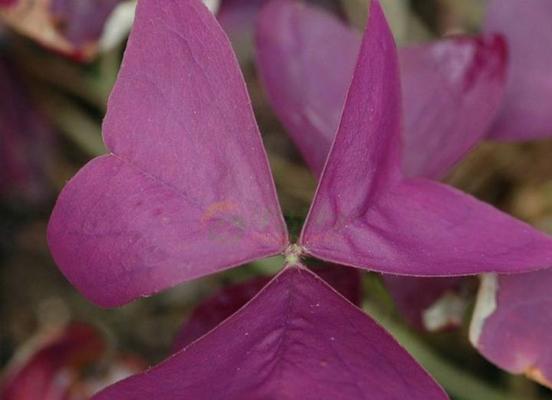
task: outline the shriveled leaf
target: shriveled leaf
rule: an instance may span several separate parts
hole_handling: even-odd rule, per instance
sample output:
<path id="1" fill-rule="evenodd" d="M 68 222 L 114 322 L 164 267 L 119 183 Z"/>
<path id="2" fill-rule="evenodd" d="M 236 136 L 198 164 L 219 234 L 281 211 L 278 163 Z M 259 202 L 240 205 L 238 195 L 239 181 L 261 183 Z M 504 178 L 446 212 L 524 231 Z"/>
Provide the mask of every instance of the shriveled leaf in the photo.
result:
<path id="1" fill-rule="evenodd" d="M 534 0 L 528 3 L 516 0 L 493 0 L 488 7 L 484 31 L 503 34 L 506 38 L 509 49 L 509 67 L 506 91 L 499 115 L 489 134 L 492 139 L 515 140 L 528 140 L 552 136 L 552 75 L 551 71 L 552 59 L 552 23 L 552 2 L 545 0 Z"/>
<path id="2" fill-rule="evenodd" d="M 397 309 L 410 325 L 420 330 L 437 331 L 455 328 L 461 325 L 467 305 L 462 293 L 464 288 L 468 283 L 466 278 L 424 278 L 383 275 L 382 279 L 395 302 Z"/>
<path id="3" fill-rule="evenodd" d="M 36 204 L 46 199 L 48 194 L 47 172 L 52 154 L 53 149 L 54 135 L 51 127 L 36 109 L 28 94 L 15 69 L 6 59 L 0 57 L 0 122 L 0 200 L 24 201 L 30 204 Z"/>
<path id="4" fill-rule="evenodd" d="M 105 343 L 96 330 L 87 325 L 81 324 L 75 324 L 64 330 L 56 333 L 46 339 L 45 343 L 38 343 L 38 350 L 29 349 L 30 356 L 18 361 L 9 372 L 0 390 L 0 397 L 4 400 L 76 400 L 81 397 L 71 395 L 71 389 L 75 385 L 79 375 L 79 370 L 98 360 L 105 349 Z"/>
<path id="5" fill-rule="evenodd" d="M 107 18 L 121 0 L 83 0 L 79 1 L 71 0 L 19 0 L 12 3 L 10 7 L 0 11 L 1 20 L 15 30 L 33 39 L 47 47 L 80 60 L 89 60 L 97 53 L 97 43 L 101 36 Z"/>
<path id="6" fill-rule="evenodd" d="M 470 339 L 476 348 L 489 360 L 500 367 L 514 374 L 524 374 L 542 384 L 552 388 L 552 350 L 550 346 L 552 339 L 552 268 L 531 273 L 510 275 L 488 275 L 483 278 L 470 330 Z"/>
<path id="7" fill-rule="evenodd" d="M 176 350 L 182 349 L 194 340 L 205 334 L 238 310 L 259 292 L 271 279 L 265 277 L 260 277 L 223 288 L 213 296 L 202 302 L 185 322 L 176 337 L 173 347 Z M 361 279 L 359 270 L 329 264 L 313 270 L 332 287 L 355 305 L 360 305 L 361 297 Z"/>
<path id="8" fill-rule="evenodd" d="M 176 400 L 184 397 L 196 399 L 350 399 L 369 398 L 373 400 L 403 399 L 420 400 L 446 399 L 444 392 L 386 332 L 360 310 L 352 305 L 306 268 L 289 266 L 243 308 L 212 331 L 148 372 L 128 379 L 101 392 L 93 400 L 144 399 Z"/>
<path id="9" fill-rule="evenodd" d="M 504 88 L 506 54 L 503 40 L 498 36 L 476 38 L 458 37 L 400 49 L 399 54 L 403 95 L 404 124 L 403 137 L 403 171 L 408 176 L 443 177 L 460 158 L 485 135 L 496 114 Z M 279 1 L 268 5 L 260 15 L 257 36 L 257 63 L 271 104 L 313 171 L 320 176 L 328 152 L 338 126 L 346 94 L 353 72 L 361 38 L 355 30 L 318 8 L 291 1 Z"/>
<path id="10" fill-rule="evenodd" d="M 212 15 L 199 0 L 165 1 L 139 1 L 135 24 L 129 40 L 120 74 L 110 99 L 103 127 L 104 139 L 110 154 L 92 160 L 70 181 L 61 194 L 51 217 L 48 232 L 49 245 L 55 260 L 66 277 L 90 299 L 103 306 L 119 305 L 185 281 L 281 252 L 287 243 L 286 230 L 276 196 L 266 157 L 242 76 L 227 39 Z"/>
<path id="11" fill-rule="evenodd" d="M 426 276 L 464 275 L 485 272 L 521 272 L 552 266 L 552 239 L 531 227 L 455 189 L 425 179 L 403 179 L 399 169 L 400 131 L 400 90 L 397 58 L 392 37 L 377 1 L 373 0 L 368 23 L 353 80 L 349 91 L 340 126 L 319 184 L 318 190 L 301 236 L 301 243 L 311 255 L 328 261 L 382 272 L 405 275 Z"/>

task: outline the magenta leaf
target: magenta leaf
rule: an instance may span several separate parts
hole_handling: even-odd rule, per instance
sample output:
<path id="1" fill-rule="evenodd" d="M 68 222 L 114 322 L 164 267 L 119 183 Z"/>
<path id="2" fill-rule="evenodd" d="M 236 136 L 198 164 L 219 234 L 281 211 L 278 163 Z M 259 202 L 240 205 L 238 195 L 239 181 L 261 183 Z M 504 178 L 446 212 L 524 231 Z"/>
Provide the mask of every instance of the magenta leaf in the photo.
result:
<path id="1" fill-rule="evenodd" d="M 522 373 L 546 386 L 552 388 L 552 350 L 550 346 L 552 327 L 552 268 L 531 273 L 511 275 L 488 275 L 483 278 L 470 330 L 470 340 L 487 359 L 511 373 L 518 374 Z"/>
<path id="2" fill-rule="evenodd" d="M 344 399 L 370 398 L 374 400 L 401 399 L 419 400 L 447 399 L 445 393 L 387 333 L 360 310 L 351 304 L 310 271 L 300 266 L 287 268 L 245 306 L 215 329 L 151 370 L 118 383 L 97 395 L 94 400 L 151 399 L 176 400 L 184 397 L 194 399 Z"/>
<path id="3" fill-rule="evenodd" d="M 404 127 L 403 170 L 406 175 L 440 178 L 475 144 L 485 135 L 496 114 L 503 91 L 505 76 L 505 48 L 503 40 L 494 36 L 478 38 L 458 37 L 400 49 L 399 54 L 403 95 Z M 361 39 L 359 33 L 321 9 L 292 1 L 274 1 L 264 8 L 259 18 L 257 34 L 257 64 L 271 103 L 312 170 L 319 176 L 338 126 L 347 90 L 351 80 Z"/>
<path id="4" fill-rule="evenodd" d="M 165 2 L 152 0 L 139 2 L 134 28 L 131 34 L 118 80 L 110 98 L 103 127 L 104 139 L 110 154 L 92 160 L 64 188 L 53 211 L 48 230 L 49 245 L 57 264 L 69 280 L 91 300 L 103 306 L 116 306 L 185 281 L 281 252 L 287 243 L 287 234 L 276 196 L 266 157 L 242 76 L 228 40 L 212 15 L 202 3 L 190 0 Z"/>
<path id="5" fill-rule="evenodd" d="M 245 304 L 271 280 L 267 277 L 258 277 L 240 283 L 225 287 L 211 297 L 201 303 L 193 312 L 183 325 L 176 337 L 173 347 L 176 350 L 182 349 L 194 340 L 205 334 L 241 308 Z M 360 305 L 361 299 L 361 279 L 359 270 L 330 264 L 313 269 L 319 276 L 341 294 L 355 305 Z"/>
<path id="6" fill-rule="evenodd" d="M 489 134 L 492 139 L 519 140 L 526 140 L 552 136 L 552 75 L 549 70 L 552 63 L 552 49 L 549 44 L 552 40 L 552 2 L 545 0 L 535 0 L 531 2 L 522 2 L 515 0 L 495 0 L 490 3 L 484 27 L 485 32 L 500 33 L 506 37 L 509 49 L 509 69 L 505 95 L 499 115 Z"/>
<path id="7" fill-rule="evenodd" d="M 331 150 L 313 203 L 302 233 L 300 243 L 308 254 L 331 262 L 394 274 L 425 276 L 465 275 L 486 272 L 521 272 L 552 266 L 552 239 L 529 226 L 455 189 L 425 179 L 404 179 L 399 170 L 400 130 L 400 90 L 397 59 L 394 42 L 378 2 L 373 0 L 370 10 L 370 15 L 353 80 L 349 91 L 340 126 Z"/>
<path id="8" fill-rule="evenodd" d="M 404 147 L 402 165 L 404 173 L 408 176 L 420 176 L 436 179 L 443 178 L 475 144 L 482 140 L 497 114 L 504 90 L 506 66 L 506 45 L 501 36 L 474 37 L 461 37 L 446 39 L 428 44 L 408 47 L 400 50 L 401 74 L 404 114 Z"/>

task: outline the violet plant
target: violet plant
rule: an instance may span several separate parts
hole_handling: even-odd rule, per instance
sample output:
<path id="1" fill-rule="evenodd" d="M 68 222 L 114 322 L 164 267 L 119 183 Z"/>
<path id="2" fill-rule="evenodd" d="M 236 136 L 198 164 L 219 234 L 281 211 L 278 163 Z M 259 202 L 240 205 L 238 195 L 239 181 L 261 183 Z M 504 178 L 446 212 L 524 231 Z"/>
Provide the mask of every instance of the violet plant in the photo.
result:
<path id="1" fill-rule="evenodd" d="M 303 398 L 446 399 L 445 393 L 381 327 L 301 264 L 306 256 L 344 265 L 387 273 L 421 276 L 451 276 L 493 272 L 507 273 L 539 270 L 552 262 L 552 240 L 540 232 L 452 188 L 428 180 L 404 177 L 401 171 L 401 98 L 396 47 L 377 0 L 373 2 L 343 113 L 310 211 L 297 244 L 290 242 L 244 82 L 228 40 L 213 16 L 199 0 L 170 1 L 141 0 L 117 82 L 113 90 L 103 128 L 104 141 L 110 153 L 92 160 L 66 185 L 56 204 L 48 228 L 48 240 L 54 259 L 66 277 L 90 300 L 104 307 L 118 306 L 183 282 L 276 254 L 285 254 L 286 267 L 237 313 L 153 369 L 112 386 L 94 397 L 98 399 L 204 398 Z"/>
<path id="2" fill-rule="evenodd" d="M 444 177 L 469 149 L 486 137 L 507 140 L 524 140 L 552 135 L 549 104 L 552 99 L 551 75 L 549 68 L 552 52 L 543 46 L 552 35 L 548 21 L 552 16 L 551 3 L 537 0 L 529 3 L 495 1 L 489 6 L 483 35 L 476 37 L 453 37 L 430 43 L 400 49 L 404 120 L 403 171 L 407 176 Z M 339 117 L 360 43 L 360 34 L 320 9 L 288 1 L 282 1 L 268 6 L 260 15 L 257 34 L 257 62 L 271 103 L 314 173 L 320 175 Z M 552 318 L 547 306 L 550 300 L 549 290 L 552 268 L 520 275 L 487 275 L 483 279 L 470 333 L 471 342 L 489 359 L 511 373 L 523 373 L 545 385 L 552 386 L 551 356 L 548 347 Z M 399 308 L 414 325 L 421 328 L 423 317 L 445 292 L 461 288 L 466 282 L 460 279 L 420 279 L 384 275 L 384 280 Z M 460 322 L 462 318 L 461 314 L 445 316 L 434 328 Z"/>

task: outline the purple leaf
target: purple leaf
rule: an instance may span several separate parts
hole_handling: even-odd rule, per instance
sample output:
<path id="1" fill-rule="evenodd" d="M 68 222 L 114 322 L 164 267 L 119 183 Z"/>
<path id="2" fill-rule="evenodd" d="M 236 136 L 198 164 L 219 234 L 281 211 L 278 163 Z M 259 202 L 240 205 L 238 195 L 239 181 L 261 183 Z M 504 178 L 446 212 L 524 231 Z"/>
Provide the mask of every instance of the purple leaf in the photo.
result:
<path id="1" fill-rule="evenodd" d="M 406 176 L 420 176 L 436 179 L 443 178 L 462 157 L 476 144 L 481 141 L 496 116 L 502 97 L 505 83 L 506 57 L 506 47 L 503 38 L 498 36 L 472 38 L 462 37 L 447 39 L 428 44 L 400 49 L 401 74 L 404 114 L 404 146 L 402 166 Z"/>
<path id="2" fill-rule="evenodd" d="M 53 131 L 44 118 L 38 113 L 16 71 L 4 58 L 0 57 L 0 109 L 0 183 L 0 199 L 7 200 L 25 201 L 31 204 L 36 204 L 46 199 L 49 191 L 48 186 L 47 172 L 51 156 L 54 139 Z"/>
<path id="3" fill-rule="evenodd" d="M 403 91 L 404 128 L 403 171 L 408 176 L 442 177 L 486 132 L 496 114 L 503 92 L 506 56 L 504 42 L 498 37 L 490 36 L 486 38 L 458 37 L 402 49 L 399 53 Z M 361 38 L 357 32 L 321 9 L 292 1 L 274 1 L 264 9 L 259 18 L 257 36 L 257 63 L 272 105 L 313 171 L 319 176 L 338 126 L 346 94 L 353 72 Z"/>
<path id="4" fill-rule="evenodd" d="M 470 340 L 487 359 L 511 373 L 518 374 L 522 373 L 546 386 L 552 388 L 552 350 L 550 346 L 552 327 L 552 268 L 531 273 L 511 275 L 488 275 L 483 277 L 479 295 L 470 330 Z"/>
<path id="5" fill-rule="evenodd" d="M 116 85 L 110 98 L 103 128 L 105 142 L 110 154 L 92 160 L 67 185 L 58 200 L 49 224 L 48 237 L 52 253 L 59 267 L 69 280 L 91 300 L 103 306 L 116 306 L 189 280 L 281 252 L 287 243 L 287 234 L 276 196 L 266 157 L 242 76 L 228 40 L 212 15 L 198 0 L 166 1 L 139 1 L 136 19 Z"/>
<path id="6" fill-rule="evenodd" d="M 552 75 L 550 70 L 552 63 L 552 48 L 549 44 L 552 40 L 552 3 L 548 0 L 536 0 L 529 2 L 525 2 L 514 0 L 494 0 L 489 6 L 484 27 L 484 31 L 501 33 L 506 37 L 509 49 L 509 67 L 506 91 L 499 116 L 491 130 L 489 136 L 494 139 L 517 140 L 526 140 L 552 136 Z"/>
<path id="7" fill-rule="evenodd" d="M 383 275 L 382 278 L 385 285 L 393 299 L 398 310 L 410 325 L 420 330 L 437 331 L 450 329 L 459 327 L 463 321 L 465 310 L 467 305 L 465 299 L 461 295 L 462 290 L 468 283 L 467 278 L 423 278 Z"/>
<path id="8" fill-rule="evenodd" d="M 183 348 L 215 327 L 238 310 L 259 292 L 271 279 L 265 277 L 258 277 L 233 285 L 225 287 L 211 297 L 201 303 L 193 312 L 189 319 L 184 323 L 176 337 L 173 349 L 178 350 Z M 319 276 L 355 305 L 360 305 L 361 299 L 361 278 L 358 269 L 348 268 L 329 264 L 313 269 Z"/>
<path id="9" fill-rule="evenodd" d="M 424 276 L 452 276 L 474 274 L 484 272 L 519 272 L 533 270 L 552 265 L 552 239 L 544 234 L 453 188 L 423 179 L 403 179 L 399 170 L 400 130 L 400 90 L 397 60 L 394 42 L 378 2 L 373 1 L 359 58 L 339 128 L 318 187 L 317 193 L 301 235 L 301 244 L 309 254 L 331 262 L 394 274 Z"/>
<path id="10" fill-rule="evenodd" d="M 212 331 L 148 372 L 128 379 L 101 392 L 93 400 L 144 399 L 176 400 L 183 397 L 197 399 L 257 399 L 266 398 L 289 399 L 350 399 L 369 398 L 375 400 L 400 399 L 421 400 L 446 399 L 444 392 L 386 332 L 360 310 L 352 305 L 311 272 L 302 267 L 288 267 L 243 308 Z"/>

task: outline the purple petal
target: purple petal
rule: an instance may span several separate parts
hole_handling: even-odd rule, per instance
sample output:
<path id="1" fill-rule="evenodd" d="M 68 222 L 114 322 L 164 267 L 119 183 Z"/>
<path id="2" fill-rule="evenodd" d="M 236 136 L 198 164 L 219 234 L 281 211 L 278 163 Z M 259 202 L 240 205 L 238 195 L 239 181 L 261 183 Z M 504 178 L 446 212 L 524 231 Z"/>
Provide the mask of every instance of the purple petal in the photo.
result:
<path id="1" fill-rule="evenodd" d="M 111 96 L 103 128 L 105 142 L 111 153 L 91 161 L 67 185 L 58 200 L 50 221 L 48 235 L 51 251 L 59 267 L 69 280 L 91 300 L 103 306 L 119 305 L 188 280 L 281 252 L 287 243 L 286 230 L 276 196 L 266 157 L 242 76 L 227 39 L 210 12 L 198 1 L 161 2 L 152 0 L 139 2 L 135 25 L 129 41 L 118 80 Z"/>
<path id="2" fill-rule="evenodd" d="M 502 39 L 493 36 L 488 38 L 452 38 L 399 50 L 403 91 L 404 127 L 403 171 L 409 176 L 442 177 L 485 134 L 496 114 L 502 95 L 505 76 L 505 47 Z M 292 1 L 276 1 L 266 6 L 259 18 L 257 37 L 257 64 L 272 106 L 313 171 L 319 176 L 338 126 L 346 94 L 353 72 L 361 38 L 357 32 L 321 9 Z"/>
<path id="3" fill-rule="evenodd" d="M 489 275 L 484 277 L 482 283 L 470 331 L 470 338 L 472 342 L 485 357 L 503 369 L 516 374 L 523 373 L 552 389 L 552 349 L 550 345 L 552 337 L 552 268 L 536 272 L 513 275 Z"/>
<path id="4" fill-rule="evenodd" d="M 399 172 L 400 95 L 396 52 L 391 34 L 377 1 L 373 0 L 366 32 L 339 129 L 322 176 L 317 193 L 301 236 L 301 243 L 310 255 L 332 262 L 393 274 L 427 276 L 449 276 L 473 274 L 489 271 L 520 272 L 552 266 L 552 239 L 544 234 L 455 189 L 422 179 L 403 180 Z"/>
<path id="5" fill-rule="evenodd" d="M 47 172 L 50 161 L 54 139 L 54 135 L 51 128 L 34 107 L 23 84 L 15 70 L 5 59 L 0 57 L 0 109 L 0 175 L 0 199 L 7 200 L 25 201 L 31 204 L 36 204 L 46 200 L 49 193 Z"/>
<path id="6" fill-rule="evenodd" d="M 524 2 L 516 0 L 494 0 L 489 7 L 484 27 L 484 31 L 502 33 L 506 38 L 509 46 L 510 62 L 505 96 L 499 116 L 488 135 L 493 139 L 520 140 L 534 139 L 552 136 L 552 73 L 550 72 L 552 63 L 552 48 L 550 44 L 552 40 L 552 2 L 548 0 L 536 0 L 529 2 Z"/>
<path id="7" fill-rule="evenodd" d="M 467 283 L 467 278 L 423 278 L 383 275 L 382 278 L 385 285 L 393 299 L 398 310 L 408 323 L 419 330 L 436 331 L 446 330 L 459 327 L 462 323 L 467 305 L 465 300 L 462 296 L 462 291 Z"/>
<path id="8" fill-rule="evenodd" d="M 387 333 L 365 314 L 338 294 L 314 274 L 301 267 L 288 267 L 280 274 L 248 304 L 218 327 L 166 361 L 143 374 L 135 376 L 111 387 L 96 396 L 94 400 L 108 400 L 129 399 L 138 400 L 155 398 L 165 400 L 180 399 L 184 396 L 193 399 L 257 399 L 266 398 L 289 399 L 350 399 L 369 398 L 375 400 L 393 399 L 428 400 L 448 398 L 443 391 Z"/>
<path id="9" fill-rule="evenodd" d="M 176 337 L 173 349 L 178 350 L 183 348 L 215 327 L 224 320 L 232 315 L 250 300 L 271 280 L 266 277 L 259 277 L 237 284 L 225 287 L 214 295 L 201 303 L 193 312 L 189 319 L 184 323 Z M 348 268 L 328 264 L 314 269 L 319 276 L 341 294 L 355 305 L 360 305 L 361 299 L 361 278 L 358 269 Z"/>

